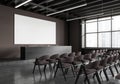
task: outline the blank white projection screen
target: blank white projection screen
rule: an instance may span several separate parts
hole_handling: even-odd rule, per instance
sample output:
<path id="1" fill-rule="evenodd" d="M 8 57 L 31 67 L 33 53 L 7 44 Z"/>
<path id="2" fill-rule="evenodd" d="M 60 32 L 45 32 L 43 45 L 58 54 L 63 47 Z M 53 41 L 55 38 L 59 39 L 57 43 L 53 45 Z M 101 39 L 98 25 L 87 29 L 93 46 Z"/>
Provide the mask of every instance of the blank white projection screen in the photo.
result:
<path id="1" fill-rule="evenodd" d="M 56 44 L 56 22 L 49 21 L 41 19 L 34 18 L 26 16 L 15 14 L 14 17 L 14 44 Z"/>

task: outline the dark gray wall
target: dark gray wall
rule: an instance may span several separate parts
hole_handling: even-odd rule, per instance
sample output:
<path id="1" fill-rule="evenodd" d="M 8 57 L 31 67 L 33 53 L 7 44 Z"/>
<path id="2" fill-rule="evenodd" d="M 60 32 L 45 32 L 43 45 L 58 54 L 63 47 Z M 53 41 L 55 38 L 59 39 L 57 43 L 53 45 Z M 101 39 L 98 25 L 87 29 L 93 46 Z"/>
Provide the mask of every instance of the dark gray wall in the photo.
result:
<path id="1" fill-rule="evenodd" d="M 66 45 L 67 43 L 67 37 L 66 33 L 67 33 L 65 26 L 65 22 L 61 20 L 53 18 L 48 17 L 41 15 L 29 12 L 27 12 L 25 11 L 12 8 L 0 5 L 0 12 L 1 10 L 0 15 L 0 59 L 2 58 L 11 59 L 20 58 L 20 47 L 22 46 L 26 46 L 24 45 L 14 45 L 14 13 L 20 14 L 33 17 L 47 20 L 54 21 L 56 22 L 56 31 L 57 33 L 56 38 L 57 40 L 56 45 Z M 32 46 L 34 46 L 33 44 Z M 37 46 L 36 44 L 35 46 Z M 39 44 L 38 46 L 40 46 Z"/>
<path id="2" fill-rule="evenodd" d="M 76 21 L 72 21 L 68 22 L 69 36 L 68 34 L 69 38 L 68 36 L 69 40 L 69 43 L 72 47 L 72 51 L 77 51 L 81 50 L 81 25 L 79 24 L 81 24 L 80 20 L 74 20 Z"/>
<path id="3" fill-rule="evenodd" d="M 19 57 L 20 56 L 19 53 L 20 55 L 19 48 L 15 46 L 14 47 L 13 40 L 14 39 L 13 34 L 14 33 L 13 30 L 14 29 L 13 26 L 14 28 L 13 22 L 13 18 L 14 20 L 12 9 L 8 7 L 2 6 L 0 4 L 0 12 L 1 10 L 0 15 L 0 58 L 2 58 L 6 59 L 10 57 L 10 58 L 14 58 L 15 59 Z"/>

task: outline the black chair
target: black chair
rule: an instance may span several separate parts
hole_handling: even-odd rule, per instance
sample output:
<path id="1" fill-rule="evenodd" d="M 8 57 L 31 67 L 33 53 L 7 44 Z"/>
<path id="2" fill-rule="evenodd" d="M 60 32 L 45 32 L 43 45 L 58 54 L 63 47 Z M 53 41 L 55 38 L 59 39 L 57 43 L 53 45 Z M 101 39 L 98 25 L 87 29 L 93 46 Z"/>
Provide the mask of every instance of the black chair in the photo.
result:
<path id="1" fill-rule="evenodd" d="M 107 70 L 109 67 L 109 65 L 107 65 L 108 60 L 108 56 L 105 56 L 105 57 L 101 59 L 99 67 L 101 67 L 102 68 L 107 81 L 109 80 L 108 73 L 107 75 Z M 101 72 L 100 70 L 100 76 L 101 74 L 102 70 Z"/>
<path id="2" fill-rule="evenodd" d="M 58 62 L 55 72 L 54 77 L 56 77 L 56 72 L 57 74 L 58 69 L 61 69 L 62 72 L 64 77 L 65 81 L 67 80 L 66 77 L 66 75 L 69 69 L 71 69 L 73 74 L 73 76 L 75 76 L 74 72 L 74 68 L 73 64 L 74 58 L 73 56 L 69 56 L 67 55 L 69 54 L 65 53 L 61 55 L 60 56 L 58 60 Z"/>
<path id="3" fill-rule="evenodd" d="M 80 75 L 83 74 L 85 75 L 84 83 L 86 84 L 86 82 L 89 84 L 90 84 L 90 82 L 89 75 L 93 75 L 93 79 L 96 75 L 97 81 L 98 79 L 99 84 L 101 84 L 100 78 L 98 74 L 98 72 L 95 68 L 96 66 L 96 69 L 99 64 L 99 61 L 95 61 L 93 62 L 88 63 L 90 64 L 84 65 L 86 64 L 81 65 L 81 66 L 78 71 L 77 78 L 76 76 L 75 84 L 77 84 L 77 80 L 78 81 Z"/>
<path id="4" fill-rule="evenodd" d="M 41 76 L 42 75 L 41 68 L 40 66 L 44 66 L 44 71 L 45 75 L 46 73 L 45 71 L 48 64 L 49 67 L 51 71 L 51 66 L 47 60 L 49 59 L 49 56 L 47 55 L 43 55 L 45 56 L 42 56 L 38 58 L 36 58 L 34 63 L 33 74 L 37 65 L 39 70 Z"/>
<path id="5" fill-rule="evenodd" d="M 113 66 L 114 66 L 117 73 L 119 73 L 118 68 L 117 69 L 119 55 L 117 54 L 113 54 Z"/>
<path id="6" fill-rule="evenodd" d="M 50 58 L 46 60 L 49 61 L 50 65 L 52 65 L 53 63 L 53 68 L 51 69 L 55 70 L 55 68 L 57 65 L 58 60 L 59 56 L 59 54 L 55 54 L 51 56 L 50 57 Z"/>

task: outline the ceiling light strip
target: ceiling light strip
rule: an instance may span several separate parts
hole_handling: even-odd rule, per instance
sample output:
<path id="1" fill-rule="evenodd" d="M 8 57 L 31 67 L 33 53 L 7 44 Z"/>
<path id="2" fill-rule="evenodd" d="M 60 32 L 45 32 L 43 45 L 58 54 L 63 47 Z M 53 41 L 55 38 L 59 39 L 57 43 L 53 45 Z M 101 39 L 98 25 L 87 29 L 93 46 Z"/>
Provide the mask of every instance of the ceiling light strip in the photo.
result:
<path id="1" fill-rule="evenodd" d="M 32 1 L 33 0 L 28 0 L 14 7 L 16 8 L 20 7 L 25 4 Z"/>
<path id="2" fill-rule="evenodd" d="M 46 16 L 50 16 L 53 15 L 67 11 L 71 10 L 82 7 L 88 5 L 86 4 L 81 4 L 83 5 L 79 5 L 74 7 L 69 8 L 59 11 L 52 13 L 46 15 Z"/>
<path id="3" fill-rule="evenodd" d="M 91 17 L 103 15 L 105 13 L 101 13 L 93 15 L 92 15 L 80 17 L 72 18 L 73 19 L 68 19 L 65 21 L 71 21 L 81 19 Z"/>

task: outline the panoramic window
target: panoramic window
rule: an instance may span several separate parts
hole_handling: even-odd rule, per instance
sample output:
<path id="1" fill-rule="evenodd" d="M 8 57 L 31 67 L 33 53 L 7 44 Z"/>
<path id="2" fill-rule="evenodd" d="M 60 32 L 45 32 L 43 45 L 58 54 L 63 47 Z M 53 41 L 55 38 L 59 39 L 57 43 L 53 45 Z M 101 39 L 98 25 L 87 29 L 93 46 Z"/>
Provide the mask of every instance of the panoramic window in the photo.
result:
<path id="1" fill-rule="evenodd" d="M 86 20 L 86 33 L 97 32 L 97 19 L 95 20 L 91 20 L 87 22 Z"/>
<path id="2" fill-rule="evenodd" d="M 86 47 L 97 47 L 97 34 L 96 33 L 94 34 L 86 34 Z"/>
<path id="3" fill-rule="evenodd" d="M 81 42 L 84 42 L 84 46 L 83 47 L 83 43 L 82 44 L 83 49 L 84 48 L 86 47 L 105 48 L 120 48 L 120 39 L 117 38 L 120 38 L 120 15 L 116 15 L 118 16 L 113 16 L 109 17 L 99 18 L 91 20 L 87 20 L 83 22 L 82 21 L 82 25 L 85 25 L 81 27 L 83 28 L 81 29 L 84 29 L 84 31 L 82 30 L 82 34 L 85 34 L 83 35 L 82 36 L 82 40 L 83 41 Z"/>
<path id="4" fill-rule="evenodd" d="M 113 16 L 112 19 L 112 28 L 113 32 L 115 30 L 120 30 L 120 15 L 118 16 Z"/>
<path id="5" fill-rule="evenodd" d="M 99 45 L 97 46 L 102 47 L 111 47 L 111 33 L 109 32 L 105 33 L 99 33 L 98 36 L 99 40 L 98 38 L 99 43 L 98 41 Z"/>
<path id="6" fill-rule="evenodd" d="M 109 17 L 107 18 L 102 18 L 98 19 L 98 32 L 107 31 L 111 31 L 111 18 Z"/>
<path id="7" fill-rule="evenodd" d="M 112 32 L 112 47 L 120 47 L 120 38 L 119 40 L 120 36 L 120 32 Z"/>

